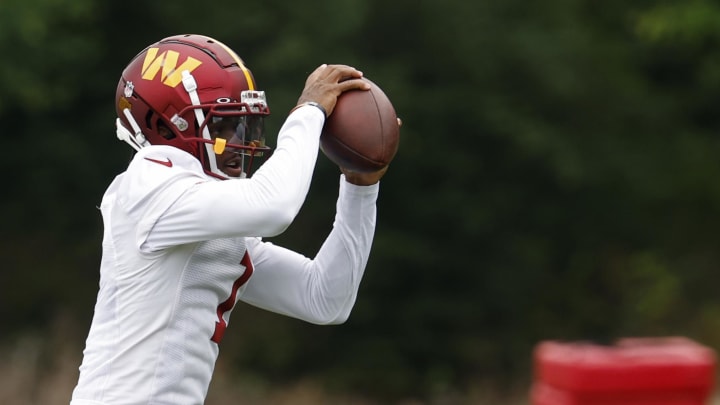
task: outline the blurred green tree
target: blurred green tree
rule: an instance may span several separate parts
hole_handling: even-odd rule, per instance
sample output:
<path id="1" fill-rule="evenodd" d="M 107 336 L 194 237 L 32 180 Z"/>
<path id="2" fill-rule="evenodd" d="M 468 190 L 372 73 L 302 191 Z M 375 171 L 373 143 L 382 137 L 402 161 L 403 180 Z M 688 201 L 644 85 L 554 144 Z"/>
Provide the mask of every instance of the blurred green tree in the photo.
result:
<path id="1" fill-rule="evenodd" d="M 114 139 L 112 100 L 120 71 L 139 50 L 162 37 L 183 32 L 203 33 L 225 41 L 244 58 L 269 96 L 273 113 L 267 130 L 272 137 L 299 94 L 306 75 L 322 62 L 355 64 L 388 93 L 404 122 L 400 151 L 381 188 L 378 236 L 354 314 L 344 327 L 321 328 L 239 306 L 223 350 L 225 358 L 268 379 L 290 379 L 302 374 L 321 378 L 338 388 L 379 396 L 426 395 L 466 387 L 484 378 L 514 380 L 529 375 L 531 347 L 541 339 L 593 339 L 606 342 L 618 336 L 680 334 L 720 346 L 720 308 L 715 299 L 720 193 L 716 107 L 720 98 L 719 7 L 709 0 L 680 3 L 646 0 L 635 2 L 550 0 L 536 4 L 515 0 L 468 2 L 324 0 L 290 3 L 275 0 L 250 4 L 219 0 L 207 7 L 183 0 L 171 4 L 139 1 L 47 0 L 28 2 L 5 0 L 0 3 L 0 48 L 6 57 L 0 67 L 0 117 L 8 150 L 1 164 L 6 177 L 0 227 L 5 264 L 0 272 L 0 323 L 10 328 L 40 327 L 59 310 L 69 310 L 82 321 L 90 319 L 96 286 L 102 225 L 95 208 L 112 177 L 123 170 L 132 152 Z M 337 169 L 321 156 L 308 201 L 293 227 L 273 241 L 313 254 L 332 219 Z"/>

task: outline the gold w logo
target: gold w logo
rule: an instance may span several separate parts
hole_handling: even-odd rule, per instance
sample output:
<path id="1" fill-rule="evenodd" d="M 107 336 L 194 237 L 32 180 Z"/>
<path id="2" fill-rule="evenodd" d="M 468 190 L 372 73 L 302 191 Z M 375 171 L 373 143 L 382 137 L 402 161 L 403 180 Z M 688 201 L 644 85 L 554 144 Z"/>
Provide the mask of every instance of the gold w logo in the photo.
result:
<path id="1" fill-rule="evenodd" d="M 160 78 L 161 82 L 170 87 L 175 87 L 182 81 L 182 72 L 185 70 L 191 72 L 203 63 L 189 56 L 179 67 L 178 65 L 179 53 L 175 51 L 170 50 L 158 55 L 159 48 L 150 48 L 147 53 L 144 60 L 142 70 L 142 78 L 146 80 L 154 80 L 162 68 L 162 72 Z"/>

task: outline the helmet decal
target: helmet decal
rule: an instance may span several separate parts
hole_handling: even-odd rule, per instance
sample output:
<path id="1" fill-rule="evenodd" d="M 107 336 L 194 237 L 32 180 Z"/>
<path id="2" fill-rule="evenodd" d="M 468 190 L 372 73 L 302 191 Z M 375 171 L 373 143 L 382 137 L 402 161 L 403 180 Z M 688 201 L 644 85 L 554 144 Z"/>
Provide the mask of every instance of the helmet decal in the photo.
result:
<path id="1" fill-rule="evenodd" d="M 170 50 L 164 52 L 158 56 L 158 50 L 160 49 L 155 47 L 148 50 L 143 63 L 142 70 L 142 78 L 146 80 L 154 80 L 162 67 L 162 73 L 160 79 L 164 84 L 170 87 L 176 87 L 182 80 L 182 71 L 192 72 L 203 63 L 198 60 L 189 56 L 180 66 L 177 66 L 180 53 Z"/>
<path id="2" fill-rule="evenodd" d="M 189 127 L 187 120 L 183 119 L 183 118 L 176 114 L 170 119 L 170 120 L 172 124 L 173 124 L 181 131 L 186 131 Z"/>
<path id="3" fill-rule="evenodd" d="M 134 90 L 134 86 L 132 82 L 133 81 L 128 81 L 125 85 L 124 92 L 124 96 L 127 98 L 132 97 Z"/>

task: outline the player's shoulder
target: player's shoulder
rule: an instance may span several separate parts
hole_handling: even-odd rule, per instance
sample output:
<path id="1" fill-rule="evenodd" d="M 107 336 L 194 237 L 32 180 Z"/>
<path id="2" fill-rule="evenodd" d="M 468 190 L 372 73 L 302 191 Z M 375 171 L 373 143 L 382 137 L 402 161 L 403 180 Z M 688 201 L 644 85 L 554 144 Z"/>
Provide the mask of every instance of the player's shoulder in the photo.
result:
<path id="1" fill-rule="evenodd" d="M 180 149 L 171 146 L 153 145 L 142 149 L 136 153 L 124 174 L 128 182 L 136 188 L 145 189 L 154 189 L 165 184 L 176 182 L 182 179 L 194 179 L 194 182 L 205 181 L 209 177 L 205 174 L 200 162 L 192 155 Z"/>
<path id="2" fill-rule="evenodd" d="M 153 145 L 143 148 L 136 153 L 125 172 L 118 176 L 109 190 L 117 196 L 117 202 L 129 211 L 141 206 L 145 203 L 155 200 L 161 195 L 172 200 L 185 190 L 195 184 L 210 180 L 209 176 L 205 174 L 200 163 L 195 157 L 184 151 L 170 146 Z"/>
<path id="3" fill-rule="evenodd" d="M 135 169 L 145 171 L 149 170 L 154 172 L 165 173 L 179 170 L 203 173 L 201 163 L 192 155 L 180 149 L 171 146 L 163 145 L 154 145 L 143 148 L 137 152 L 127 170 Z"/>

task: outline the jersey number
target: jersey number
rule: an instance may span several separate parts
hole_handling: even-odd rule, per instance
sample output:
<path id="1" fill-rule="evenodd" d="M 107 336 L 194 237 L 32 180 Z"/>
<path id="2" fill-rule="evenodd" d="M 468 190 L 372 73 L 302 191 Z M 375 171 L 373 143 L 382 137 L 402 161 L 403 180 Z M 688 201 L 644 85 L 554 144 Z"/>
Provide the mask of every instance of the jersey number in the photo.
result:
<path id="1" fill-rule="evenodd" d="M 215 324 L 215 330 L 210 340 L 218 344 L 222 341 L 222 340 L 227 327 L 227 323 L 223 317 L 223 315 L 234 307 L 238 289 L 248 281 L 253 272 L 253 265 L 247 250 L 240 263 L 245 267 L 245 271 L 233 284 L 230 296 L 223 302 L 218 305 L 217 310 L 218 321 Z"/>

